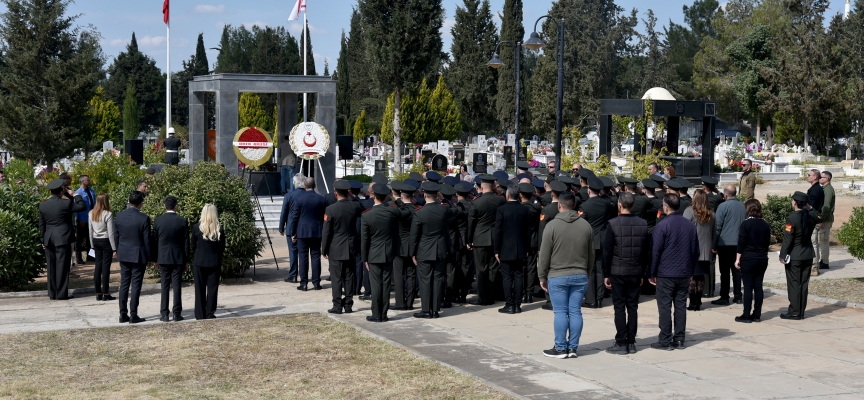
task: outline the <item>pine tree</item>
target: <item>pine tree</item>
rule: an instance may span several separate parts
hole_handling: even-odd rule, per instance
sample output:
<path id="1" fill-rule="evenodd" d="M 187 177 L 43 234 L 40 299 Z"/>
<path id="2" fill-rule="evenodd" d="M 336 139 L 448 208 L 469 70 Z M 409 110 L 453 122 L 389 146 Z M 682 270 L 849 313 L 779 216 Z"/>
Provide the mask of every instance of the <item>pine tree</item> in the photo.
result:
<path id="1" fill-rule="evenodd" d="M 115 141 L 120 128 L 120 112 L 118 106 L 111 100 L 107 99 L 103 87 L 99 86 L 94 97 L 89 101 L 90 108 L 89 113 L 92 117 L 90 129 L 94 148 L 98 149 L 102 147 L 101 144 L 106 141 Z"/>
<path id="2" fill-rule="evenodd" d="M 137 139 L 139 135 L 140 131 L 139 108 L 137 98 L 137 91 L 134 82 L 130 81 L 127 85 L 123 106 L 123 117 L 124 139 Z"/>
<path id="3" fill-rule="evenodd" d="M 254 126 L 269 132 L 273 132 L 274 124 L 273 117 L 268 113 L 262 103 L 261 97 L 256 93 L 245 92 L 241 94 L 238 104 L 239 127 L 247 127 Z"/>
<path id="4" fill-rule="evenodd" d="M 450 29 L 453 40 L 451 47 L 452 61 L 449 66 L 446 76 L 449 86 L 453 88 L 453 93 L 463 119 L 462 124 L 469 133 L 477 134 L 496 131 L 499 126 L 495 104 L 498 79 L 497 70 L 486 65 L 492 54 L 498 41 L 496 30 L 492 17 L 488 0 L 464 0 L 464 8 L 457 6 L 454 26 Z M 513 47 L 511 43 L 500 47 Z M 508 94 L 504 96 L 515 97 Z"/>
<path id="5" fill-rule="evenodd" d="M 330 77 L 329 67 L 329 63 L 328 59 L 325 58 L 324 63 L 324 71 L 322 76 L 329 77 Z"/>
<path id="6" fill-rule="evenodd" d="M 641 46 L 644 53 L 644 63 L 643 63 L 641 92 L 643 93 L 648 90 L 654 87 L 659 87 L 668 88 L 670 67 L 667 52 L 668 47 L 661 33 L 657 31 L 656 26 L 657 20 L 652 9 L 648 9 L 647 18 L 642 21 L 645 25 L 646 32 L 641 39 Z"/>
<path id="7" fill-rule="evenodd" d="M 340 50 L 334 77 L 337 81 L 337 109 L 337 135 L 345 135 L 348 128 L 351 115 L 351 104 L 350 100 L 351 90 L 350 86 L 351 82 L 347 66 L 347 50 L 348 40 L 343 29 L 340 41 Z"/>
<path id="8" fill-rule="evenodd" d="M 686 99 L 696 99 L 701 96 L 692 81 L 692 77 L 694 69 L 694 57 L 699 51 L 702 40 L 707 37 L 715 37 L 717 33 L 711 24 L 720 9 L 718 0 L 695 0 L 692 6 L 683 6 L 684 18 L 687 26 L 677 24 L 670 21 L 669 26 L 665 33 L 669 44 L 666 50 L 671 68 L 671 90 L 678 95 Z"/>
<path id="9" fill-rule="evenodd" d="M 109 77 L 105 85 L 107 97 L 118 104 L 124 101 L 127 85 L 131 80 L 134 84 L 136 89 L 140 123 L 142 129 L 151 130 L 164 124 L 165 108 L 166 81 L 163 74 L 156 66 L 155 60 L 139 51 L 134 32 L 132 39 L 125 52 L 119 53 L 108 70 Z"/>
<path id="10" fill-rule="evenodd" d="M 193 80 L 195 76 L 203 76 L 209 74 L 209 70 L 206 52 L 203 40 L 203 34 L 199 33 L 195 53 L 187 61 L 182 61 L 183 69 L 172 75 L 172 107 L 173 111 L 172 120 L 172 124 L 176 126 L 188 126 L 188 118 L 189 114 L 188 107 L 188 82 Z"/>
<path id="11" fill-rule="evenodd" d="M 356 120 L 353 129 L 353 137 L 355 142 L 362 142 L 370 133 L 367 127 L 366 120 L 366 113 L 363 109 L 360 114 Z"/>
<path id="12" fill-rule="evenodd" d="M 513 131 L 515 124 L 515 72 L 514 68 L 515 60 L 515 55 L 512 44 L 502 44 L 499 49 L 499 56 L 504 64 L 497 71 L 498 76 L 496 105 L 499 128 L 508 131 Z M 525 30 L 523 24 L 523 0 L 505 0 L 502 14 L 500 42 L 522 43 L 525 38 Z M 525 115 L 527 110 L 523 100 L 521 115 Z M 523 84 L 527 81 L 524 71 L 522 77 Z M 523 90 L 522 98 L 525 99 Z"/>
<path id="13" fill-rule="evenodd" d="M 440 30 L 443 24 L 443 9 L 440 0 L 358 0 L 358 8 L 363 24 L 363 34 L 366 39 L 368 62 L 366 66 L 377 88 L 385 93 L 394 92 L 393 118 L 393 133 L 394 159 L 401 160 L 402 147 L 401 100 L 404 91 L 414 85 L 432 70 L 441 57 L 442 43 Z M 398 161 L 395 165 L 396 172 L 402 172 L 402 163 Z"/>
<path id="14" fill-rule="evenodd" d="M 857 143 L 862 143 L 862 134 L 864 134 L 864 0 L 856 0 L 854 9 L 846 20 L 842 21 L 839 42 L 836 51 L 842 56 L 840 68 L 840 75 L 844 77 L 842 91 L 842 107 L 849 117 L 853 121 L 851 130 L 858 134 Z M 858 152 L 858 145 L 854 151 Z"/>
<path id="15" fill-rule="evenodd" d="M 739 72 L 735 74 L 735 80 L 734 84 L 735 92 L 745 112 L 756 117 L 756 132 L 757 144 L 760 140 L 761 121 L 765 111 L 765 97 L 770 96 L 766 91 L 770 90 L 769 85 L 761 73 L 762 68 L 773 68 L 775 64 L 772 49 L 773 42 L 769 26 L 762 24 L 755 24 L 745 36 L 727 47 L 727 53 L 732 63 Z"/>
<path id="16" fill-rule="evenodd" d="M 100 34 L 91 28 L 83 29 L 73 25 L 77 17 L 66 15 L 70 0 L 3 0 L 5 10 L 0 17 L 0 52 L 3 66 L 0 70 L 0 144 L 14 156 L 44 162 L 50 168 L 56 160 L 70 155 L 90 141 L 91 118 L 88 101 L 96 94 L 98 83 L 104 76 L 103 57 L 99 43 Z"/>

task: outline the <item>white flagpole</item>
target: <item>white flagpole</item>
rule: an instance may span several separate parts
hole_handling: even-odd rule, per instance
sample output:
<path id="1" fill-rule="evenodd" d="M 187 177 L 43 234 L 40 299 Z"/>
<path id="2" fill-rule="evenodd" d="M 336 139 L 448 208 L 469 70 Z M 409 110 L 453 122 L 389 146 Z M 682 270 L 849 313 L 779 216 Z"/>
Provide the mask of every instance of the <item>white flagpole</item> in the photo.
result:
<path id="1" fill-rule="evenodd" d="M 167 47 L 166 68 L 167 73 L 166 88 L 166 137 L 168 129 L 171 127 L 171 82 L 170 59 L 170 13 L 169 16 L 169 20 L 166 26 L 167 33 L 166 36 Z"/>
<path id="2" fill-rule="evenodd" d="M 307 12 L 304 6 L 304 14 L 303 39 L 303 76 L 307 75 L 307 62 L 306 58 L 307 54 L 307 44 L 308 40 L 307 29 L 308 29 L 306 16 Z M 303 92 L 303 116 L 304 122 L 308 122 L 307 103 L 307 93 Z"/>

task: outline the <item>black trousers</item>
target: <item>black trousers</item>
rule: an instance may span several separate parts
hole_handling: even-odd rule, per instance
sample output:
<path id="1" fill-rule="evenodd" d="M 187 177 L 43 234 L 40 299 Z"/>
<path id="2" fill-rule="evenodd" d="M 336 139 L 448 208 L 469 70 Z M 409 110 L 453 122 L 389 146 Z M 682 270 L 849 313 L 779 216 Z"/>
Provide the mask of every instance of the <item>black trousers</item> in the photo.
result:
<path id="1" fill-rule="evenodd" d="M 454 251 L 450 253 L 449 252 L 446 263 L 446 279 L 444 301 L 450 301 L 457 297 L 457 270 L 462 270 L 459 264 L 460 258 L 457 252 Z"/>
<path id="2" fill-rule="evenodd" d="M 457 262 L 456 260 L 455 268 L 453 296 L 459 298 L 463 298 L 467 296 L 471 288 L 474 276 L 472 261 L 472 252 L 464 248 L 461 248 L 456 255 Z"/>
<path id="3" fill-rule="evenodd" d="M 49 298 L 53 300 L 64 300 L 68 298 L 68 291 L 69 275 L 71 267 L 71 260 L 72 252 L 71 245 L 62 245 L 58 246 L 50 245 L 45 248 L 48 270 L 48 277 L 47 281 Z"/>
<path id="4" fill-rule="evenodd" d="M 333 308 L 349 308 L 353 307 L 353 297 L 355 294 L 355 260 L 331 260 L 329 262 L 329 270 L 331 278 L 331 287 Z"/>
<path id="5" fill-rule="evenodd" d="M 743 316 L 747 317 L 749 316 L 761 318 L 761 312 L 764 296 L 762 283 L 768 266 L 768 259 L 741 259 L 741 272 L 743 287 Z M 752 307 L 752 315 L 751 312 L 751 305 Z"/>
<path id="6" fill-rule="evenodd" d="M 704 297 L 715 297 L 716 277 L 716 255 L 712 254 L 711 260 L 707 266 L 708 269 L 708 273 L 703 275 L 704 279 L 703 278 L 704 283 L 703 294 Z"/>
<path id="7" fill-rule="evenodd" d="M 495 283 L 499 280 L 499 267 L 494 255 L 494 250 L 492 246 L 480 246 L 474 248 L 474 259 L 476 270 L 476 274 L 478 297 L 478 303 L 485 305 L 489 305 L 494 304 L 496 292 L 496 287 Z"/>
<path id="8" fill-rule="evenodd" d="M 371 286 L 371 308 L 372 316 L 378 318 L 382 318 L 386 317 L 389 309 L 390 291 L 393 269 L 393 263 L 369 263 L 369 278 Z"/>
<path id="9" fill-rule="evenodd" d="M 119 290 L 119 300 L 120 314 L 124 316 L 129 315 L 134 316 L 138 316 L 138 307 L 143 279 L 145 274 L 146 264 L 120 262 L 121 280 Z"/>
<path id="10" fill-rule="evenodd" d="M 218 290 L 221 271 L 221 267 L 194 267 L 193 275 L 195 290 L 195 320 L 215 318 L 218 298 Z"/>
<path id="11" fill-rule="evenodd" d="M 511 306 L 521 305 L 522 301 L 524 277 L 523 278 L 525 264 L 525 260 L 501 260 L 500 264 L 506 305 Z"/>
<path id="12" fill-rule="evenodd" d="M 309 281 L 309 269 L 311 260 L 312 275 L 311 282 L 316 286 L 320 285 L 321 267 L 321 238 L 297 238 L 297 245 L 299 256 L 299 261 L 298 265 L 301 281 L 301 285 L 308 285 Z"/>
<path id="13" fill-rule="evenodd" d="M 173 290 L 173 298 L 174 296 L 173 306 L 171 311 L 175 318 L 181 315 L 182 311 L 181 284 L 184 269 L 184 265 L 160 264 L 161 290 L 161 296 L 160 313 L 162 317 L 168 318 L 169 314 L 169 310 L 168 306 L 169 300 L 169 292 Z"/>
<path id="14" fill-rule="evenodd" d="M 603 252 L 599 249 L 595 251 L 595 265 L 592 271 L 588 275 L 588 284 L 587 284 L 583 303 L 591 305 L 602 302 L 605 295 L 605 287 L 602 266 Z"/>
<path id="15" fill-rule="evenodd" d="M 733 293 L 734 299 L 742 299 L 741 280 L 740 271 L 734 266 L 737 256 L 737 246 L 719 246 L 717 252 L 719 263 L 719 268 L 721 276 L 721 280 L 720 299 L 729 299 L 730 279 L 730 272 L 733 282 Z"/>
<path id="16" fill-rule="evenodd" d="M 179 163 L 179 151 L 174 151 L 170 152 L 166 152 L 164 159 L 164 163 L 170 165 L 178 165 Z"/>
<path id="17" fill-rule="evenodd" d="M 614 308 L 615 315 L 614 320 L 616 328 L 615 342 L 619 345 L 635 344 L 638 322 L 638 316 L 637 312 L 641 288 L 642 278 L 638 276 L 620 276 L 612 275 L 610 278 L 612 286 L 611 291 L 611 296 Z"/>
<path id="18" fill-rule="evenodd" d="M 411 257 L 405 256 L 396 256 L 393 262 L 393 278 L 395 282 L 394 294 L 395 298 L 395 306 L 401 308 L 412 307 L 415 299 L 415 289 L 416 267 Z"/>
<path id="19" fill-rule="evenodd" d="M 670 278 L 658 277 L 656 288 L 656 299 L 658 307 L 660 333 L 658 342 L 665 345 L 675 341 L 684 341 L 685 337 L 686 321 L 686 304 L 689 285 L 691 277 L 677 278 Z M 671 312 L 674 307 L 674 335 L 673 332 L 673 321 Z"/>
<path id="20" fill-rule="evenodd" d="M 418 260 L 417 273 L 419 284 L 421 304 L 423 312 L 438 312 L 442 301 L 445 287 L 446 273 L 446 260 L 426 260 L 424 261 Z"/>
<path id="21" fill-rule="evenodd" d="M 76 259 L 83 261 L 86 261 L 90 247 L 89 230 L 88 225 L 85 223 L 82 227 L 80 223 L 76 223 L 76 247 L 75 251 Z M 82 257 L 82 252 L 84 253 Z"/>
<path id="22" fill-rule="evenodd" d="M 526 260 L 525 271 L 523 275 L 523 285 L 524 293 L 531 295 L 533 295 L 535 289 L 539 284 L 539 279 L 537 269 L 538 253 L 538 249 L 531 249 Z"/>
<path id="23" fill-rule="evenodd" d="M 369 294 L 371 293 L 369 271 L 365 268 L 360 251 L 355 254 L 354 266 L 355 264 L 355 272 L 353 275 L 354 289 L 353 293 L 358 295 Z"/>
<path id="24" fill-rule="evenodd" d="M 791 315 L 803 316 L 806 309 L 808 296 L 810 275 L 813 263 L 811 258 L 807 260 L 793 260 L 785 266 L 787 284 L 788 298 L 790 302 L 787 313 Z"/>
<path id="25" fill-rule="evenodd" d="M 109 294 L 109 283 L 110 271 L 113 255 L 113 251 L 111 247 L 109 239 L 105 238 L 106 239 L 94 239 L 92 243 L 95 255 L 94 280 L 94 286 L 97 294 Z"/>

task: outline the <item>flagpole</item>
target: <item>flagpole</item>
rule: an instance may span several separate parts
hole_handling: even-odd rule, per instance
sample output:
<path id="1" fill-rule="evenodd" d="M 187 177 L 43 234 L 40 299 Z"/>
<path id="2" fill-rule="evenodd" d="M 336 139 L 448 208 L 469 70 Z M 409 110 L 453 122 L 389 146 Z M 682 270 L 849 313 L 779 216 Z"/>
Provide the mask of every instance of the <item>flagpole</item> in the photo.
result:
<path id="1" fill-rule="evenodd" d="M 169 128 L 171 127 L 171 82 L 170 59 L 170 18 L 166 26 L 167 33 L 166 36 L 167 47 L 166 68 L 167 73 L 166 86 L 166 94 L 167 92 L 166 101 L 166 137 Z"/>
<path id="2" fill-rule="evenodd" d="M 307 59 L 306 61 L 307 53 L 308 31 L 307 20 L 306 15 L 308 14 L 304 6 L 304 14 L 303 39 L 303 75 L 306 76 L 307 74 Z M 304 122 L 308 122 L 307 103 L 307 93 L 303 92 L 303 116 Z"/>

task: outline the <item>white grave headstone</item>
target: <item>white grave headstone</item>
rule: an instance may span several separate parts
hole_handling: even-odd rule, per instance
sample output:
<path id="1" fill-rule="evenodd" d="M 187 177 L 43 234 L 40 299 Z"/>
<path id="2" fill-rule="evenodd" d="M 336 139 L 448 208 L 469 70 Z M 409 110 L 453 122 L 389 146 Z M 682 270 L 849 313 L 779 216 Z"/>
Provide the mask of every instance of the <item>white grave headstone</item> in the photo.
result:
<path id="1" fill-rule="evenodd" d="M 515 146 L 516 140 L 516 135 L 514 134 L 508 134 L 507 137 L 507 145 L 511 146 Z"/>
<path id="2" fill-rule="evenodd" d="M 478 135 L 477 138 L 477 143 L 481 145 L 481 148 L 484 148 L 486 144 L 486 136 L 484 135 Z"/>
<path id="3" fill-rule="evenodd" d="M 440 154 L 447 155 L 449 150 L 449 142 L 445 140 L 440 140 L 437 142 L 438 152 Z"/>
<path id="4" fill-rule="evenodd" d="M 846 155 L 845 159 L 847 160 L 851 160 L 852 156 L 851 148 L 847 147 L 846 151 Z"/>
<path id="5" fill-rule="evenodd" d="M 437 142 L 430 142 L 427 144 L 427 148 L 433 152 L 433 153 L 437 152 L 438 146 Z"/>
<path id="6" fill-rule="evenodd" d="M 105 141 L 107 142 L 103 142 L 103 150 L 107 151 L 115 149 L 114 148 L 114 146 L 113 141 Z"/>

